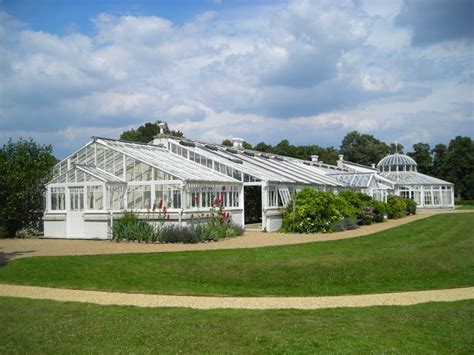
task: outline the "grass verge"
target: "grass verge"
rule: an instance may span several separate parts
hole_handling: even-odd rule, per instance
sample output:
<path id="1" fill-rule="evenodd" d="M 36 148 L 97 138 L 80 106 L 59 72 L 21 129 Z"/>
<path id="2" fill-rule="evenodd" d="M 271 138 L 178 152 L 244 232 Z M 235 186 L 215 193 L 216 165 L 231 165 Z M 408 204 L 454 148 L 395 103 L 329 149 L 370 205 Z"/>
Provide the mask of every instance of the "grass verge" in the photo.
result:
<path id="1" fill-rule="evenodd" d="M 368 236 L 344 240 L 252 249 L 201 251 L 169 253 L 104 255 L 90 256 L 40 257 L 15 260 L 0 269 L 0 282 L 5 283 L 57 287 L 168 294 L 255 296 L 271 295 L 283 296 L 338 295 L 448 288 L 474 285 L 474 240 L 473 236 L 474 220 L 470 214 L 446 214 L 438 215 Z"/>
<path id="2" fill-rule="evenodd" d="M 241 310 L 214 310 L 208 311 L 181 309 L 143 309 L 130 307 L 108 306 L 8 298 L 0 298 L 0 353 L 211 353 L 348 353 L 441 353 L 472 354 L 474 347 L 474 336 L 472 330 L 474 318 L 474 301 L 467 301 L 448 303 L 433 303 L 404 307 L 378 307 L 308 311 L 294 310 L 261 311 Z"/>

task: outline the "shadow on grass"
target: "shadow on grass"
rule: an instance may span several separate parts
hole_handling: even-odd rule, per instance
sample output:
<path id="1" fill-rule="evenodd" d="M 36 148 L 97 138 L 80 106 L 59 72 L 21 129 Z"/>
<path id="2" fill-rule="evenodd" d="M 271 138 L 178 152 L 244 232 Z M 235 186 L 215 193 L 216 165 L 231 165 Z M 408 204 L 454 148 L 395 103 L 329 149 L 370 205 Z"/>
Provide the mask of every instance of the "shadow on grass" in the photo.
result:
<path id="1" fill-rule="evenodd" d="M 35 250 L 25 250 L 21 251 L 5 252 L 1 250 L 4 248 L 0 248 L 0 268 L 6 265 L 10 260 L 18 258 L 25 254 L 35 252 Z"/>

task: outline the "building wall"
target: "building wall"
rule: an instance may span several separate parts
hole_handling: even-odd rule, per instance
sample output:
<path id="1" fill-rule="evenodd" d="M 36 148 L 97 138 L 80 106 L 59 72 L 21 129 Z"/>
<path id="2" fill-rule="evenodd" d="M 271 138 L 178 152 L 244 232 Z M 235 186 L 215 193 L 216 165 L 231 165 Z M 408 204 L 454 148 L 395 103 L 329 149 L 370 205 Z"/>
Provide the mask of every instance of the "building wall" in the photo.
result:
<path id="1" fill-rule="evenodd" d="M 44 220 L 44 237 L 47 238 L 66 238 L 66 222 L 65 220 L 61 221 L 57 220 Z"/>
<path id="2" fill-rule="evenodd" d="M 283 216 L 282 212 L 278 209 L 268 209 L 265 213 L 265 222 L 264 229 L 268 232 L 274 232 L 279 230 L 282 224 L 282 220 Z"/>

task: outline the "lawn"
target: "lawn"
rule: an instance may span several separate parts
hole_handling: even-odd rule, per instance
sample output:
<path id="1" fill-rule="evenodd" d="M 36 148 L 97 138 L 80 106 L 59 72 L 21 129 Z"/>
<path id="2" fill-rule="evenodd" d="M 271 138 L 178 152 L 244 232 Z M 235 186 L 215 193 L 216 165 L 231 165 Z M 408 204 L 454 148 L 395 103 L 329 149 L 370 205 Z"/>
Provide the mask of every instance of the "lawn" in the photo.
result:
<path id="1" fill-rule="evenodd" d="M 470 210 L 474 209 L 474 205 L 456 205 L 455 208 L 460 210 Z"/>
<path id="2" fill-rule="evenodd" d="M 378 307 L 306 311 L 298 310 L 253 311 L 249 310 L 226 310 L 148 309 L 118 306 L 102 306 L 86 304 L 6 298 L 0 297 L 0 353 L 232 353 L 372 353 L 443 353 L 472 354 L 474 349 L 474 334 L 472 327 L 474 319 L 474 301 L 467 301 L 447 303 L 432 303 L 403 307 Z"/>
<path id="3" fill-rule="evenodd" d="M 472 214 L 446 214 L 438 215 L 368 236 L 344 240 L 252 249 L 201 251 L 169 253 L 132 254 L 62 257 L 37 257 L 12 261 L 0 269 L 0 282 L 7 283 L 72 288 L 168 294 L 255 296 L 271 295 L 280 296 L 331 295 L 372 293 L 474 286 L 474 219 Z"/>

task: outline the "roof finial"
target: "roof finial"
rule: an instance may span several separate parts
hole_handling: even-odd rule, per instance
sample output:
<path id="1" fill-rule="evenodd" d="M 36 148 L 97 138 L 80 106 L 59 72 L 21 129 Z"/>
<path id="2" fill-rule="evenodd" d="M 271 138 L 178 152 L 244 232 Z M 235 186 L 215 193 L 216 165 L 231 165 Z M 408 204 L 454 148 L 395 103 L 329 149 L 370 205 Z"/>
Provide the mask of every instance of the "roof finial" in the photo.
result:
<path id="1" fill-rule="evenodd" d="M 398 148 L 399 143 L 397 140 L 395 143 L 395 153 L 398 154 L 399 153 Z"/>

